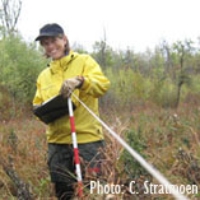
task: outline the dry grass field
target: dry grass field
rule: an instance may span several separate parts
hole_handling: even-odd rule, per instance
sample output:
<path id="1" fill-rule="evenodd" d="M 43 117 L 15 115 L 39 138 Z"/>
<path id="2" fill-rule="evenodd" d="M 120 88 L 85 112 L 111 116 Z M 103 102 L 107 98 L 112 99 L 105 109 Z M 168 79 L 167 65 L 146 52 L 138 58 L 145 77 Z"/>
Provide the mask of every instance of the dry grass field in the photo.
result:
<path id="1" fill-rule="evenodd" d="M 101 110 L 101 116 L 112 129 L 123 138 L 151 164 L 157 168 L 171 183 L 178 185 L 190 185 L 194 184 L 198 186 L 199 190 L 197 194 L 188 194 L 189 199 L 200 199 L 200 102 L 190 100 L 190 102 L 181 103 L 178 109 L 165 109 L 149 104 L 127 110 L 107 111 Z M 38 200 L 51 200 L 55 199 L 47 168 L 46 159 L 46 155 L 47 147 L 45 133 L 45 125 L 35 119 L 29 111 L 27 111 L 16 116 L 16 117 L 1 119 L 0 126 L 0 199 L 5 200 L 17 199 L 17 195 L 22 189 L 27 190 L 32 194 L 32 198 Z M 121 184 L 126 185 L 132 181 L 137 181 L 136 188 L 139 193 L 138 195 L 129 194 L 125 186 L 123 194 L 114 196 L 90 194 L 90 191 L 84 190 L 84 199 L 140 199 L 169 200 L 175 198 L 170 195 L 158 195 L 160 194 L 146 195 L 142 194 L 143 190 L 142 183 L 146 180 L 156 183 L 159 183 L 141 167 L 105 129 L 104 131 L 107 143 L 106 150 L 103 152 L 105 156 L 105 161 L 103 164 L 103 173 L 99 180 L 107 184 Z"/>

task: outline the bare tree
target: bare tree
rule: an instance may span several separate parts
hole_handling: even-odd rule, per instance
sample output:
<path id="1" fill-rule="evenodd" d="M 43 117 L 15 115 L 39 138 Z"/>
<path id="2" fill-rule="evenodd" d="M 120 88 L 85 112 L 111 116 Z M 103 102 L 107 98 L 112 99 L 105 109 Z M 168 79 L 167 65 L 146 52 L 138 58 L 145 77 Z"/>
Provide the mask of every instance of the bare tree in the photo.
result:
<path id="1" fill-rule="evenodd" d="M 3 34 L 4 36 L 9 35 L 15 32 L 16 31 L 16 27 L 21 11 L 22 5 L 22 1 L 20 0 L 1 0 L 0 20 L 2 28 L 3 28 L 4 32 Z"/>
<path id="2" fill-rule="evenodd" d="M 107 44 L 106 30 L 104 27 L 103 32 L 103 39 L 99 42 L 95 42 L 94 47 L 93 45 L 94 50 L 96 53 L 97 57 L 96 59 L 103 68 L 105 68 L 108 64 L 108 54 L 109 48 Z"/>

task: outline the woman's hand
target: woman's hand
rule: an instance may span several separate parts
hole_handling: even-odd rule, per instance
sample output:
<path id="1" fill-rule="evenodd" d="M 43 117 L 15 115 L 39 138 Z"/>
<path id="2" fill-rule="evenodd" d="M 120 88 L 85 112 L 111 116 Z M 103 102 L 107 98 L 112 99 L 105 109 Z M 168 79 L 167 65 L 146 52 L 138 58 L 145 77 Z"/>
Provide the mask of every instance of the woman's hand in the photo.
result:
<path id="1" fill-rule="evenodd" d="M 70 97 L 71 93 L 77 88 L 80 88 L 84 81 L 84 78 L 82 77 L 74 77 L 76 78 L 71 78 L 64 81 L 62 85 L 60 90 L 60 94 L 65 98 L 66 98 Z"/>

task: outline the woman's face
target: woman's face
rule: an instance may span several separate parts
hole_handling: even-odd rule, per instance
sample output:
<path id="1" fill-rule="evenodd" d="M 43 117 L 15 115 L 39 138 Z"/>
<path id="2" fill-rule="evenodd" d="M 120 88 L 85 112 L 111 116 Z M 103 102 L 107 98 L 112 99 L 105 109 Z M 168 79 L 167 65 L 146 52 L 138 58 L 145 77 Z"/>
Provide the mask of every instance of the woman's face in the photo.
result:
<path id="1" fill-rule="evenodd" d="M 56 60 L 62 58 L 64 55 L 65 57 L 65 52 L 67 40 L 66 36 L 61 36 L 63 37 L 45 37 L 41 39 L 41 44 L 45 51 L 47 56 L 53 58 L 51 59 Z"/>

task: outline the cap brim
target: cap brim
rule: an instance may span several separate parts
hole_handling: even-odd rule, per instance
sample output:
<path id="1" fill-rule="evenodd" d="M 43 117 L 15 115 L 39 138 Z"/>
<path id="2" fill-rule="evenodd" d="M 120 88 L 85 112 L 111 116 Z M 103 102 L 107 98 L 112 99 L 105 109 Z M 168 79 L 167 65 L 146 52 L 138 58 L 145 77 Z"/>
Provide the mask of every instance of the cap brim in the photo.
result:
<path id="1" fill-rule="evenodd" d="M 42 38 L 47 37 L 53 37 L 58 36 L 58 34 L 52 33 L 45 33 L 41 34 L 37 37 L 36 37 L 35 41 L 40 41 Z"/>

